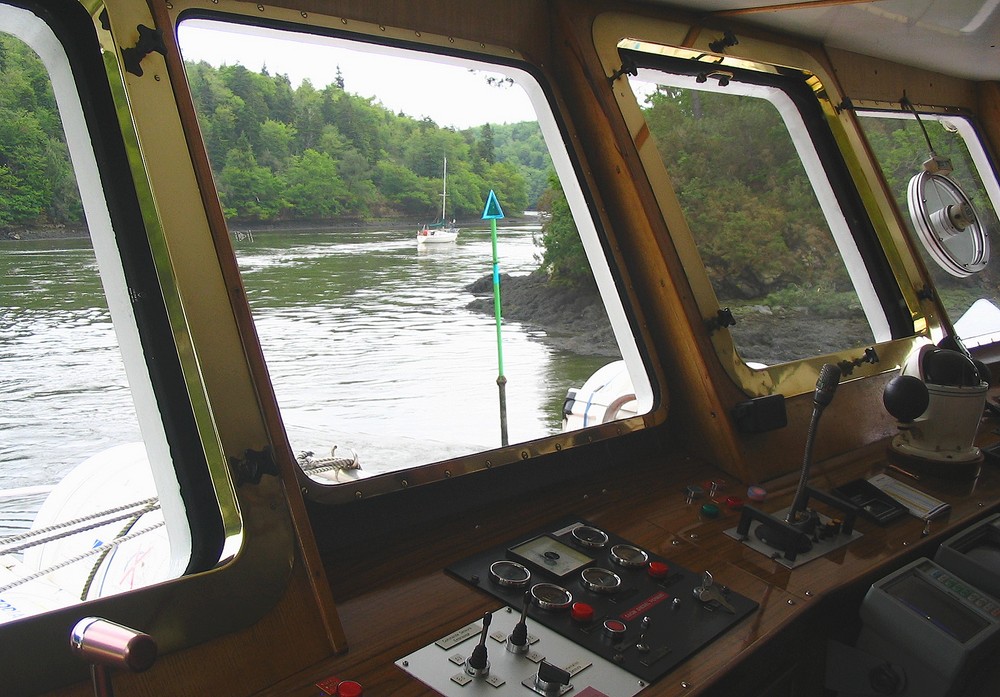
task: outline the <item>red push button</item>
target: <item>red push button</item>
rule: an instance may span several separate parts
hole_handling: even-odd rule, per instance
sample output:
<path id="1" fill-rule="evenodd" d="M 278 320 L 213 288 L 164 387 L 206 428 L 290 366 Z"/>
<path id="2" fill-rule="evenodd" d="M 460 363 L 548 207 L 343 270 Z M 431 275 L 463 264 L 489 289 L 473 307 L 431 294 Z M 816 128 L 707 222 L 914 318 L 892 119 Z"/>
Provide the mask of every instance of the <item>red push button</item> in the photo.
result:
<path id="1" fill-rule="evenodd" d="M 363 697 L 363 688 L 358 682 L 347 680 L 349 681 L 342 681 L 338 686 L 336 694 L 337 697 Z"/>
<path id="2" fill-rule="evenodd" d="M 571 616 L 573 620 L 580 622 L 589 622 L 593 620 L 594 616 L 594 611 L 593 607 L 586 603 L 580 602 L 575 602 L 571 608 Z"/>
<path id="3" fill-rule="evenodd" d="M 618 638 L 624 635 L 627 629 L 625 623 L 615 619 L 608 619 L 603 623 L 603 627 L 606 633 L 614 638 Z"/>
<path id="4" fill-rule="evenodd" d="M 653 561 L 649 562 L 647 571 L 649 576 L 655 578 L 664 578 L 669 572 L 669 567 L 665 562 Z"/>

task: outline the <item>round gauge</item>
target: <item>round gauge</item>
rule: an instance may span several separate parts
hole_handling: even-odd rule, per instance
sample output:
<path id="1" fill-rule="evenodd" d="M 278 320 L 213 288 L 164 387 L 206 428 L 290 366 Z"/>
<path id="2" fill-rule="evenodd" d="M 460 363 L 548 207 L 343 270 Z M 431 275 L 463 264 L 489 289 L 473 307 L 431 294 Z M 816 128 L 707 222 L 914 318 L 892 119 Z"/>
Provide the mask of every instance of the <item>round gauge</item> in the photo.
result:
<path id="1" fill-rule="evenodd" d="M 918 236 L 928 254 L 939 266 L 952 275 L 962 279 L 985 269 L 989 261 L 990 243 L 989 237 L 969 198 L 956 182 L 943 174 L 922 172 L 911 179 L 908 189 L 908 202 L 911 219 Z"/>
<path id="2" fill-rule="evenodd" d="M 608 535 L 604 532 L 592 526 L 581 525 L 572 530 L 572 537 L 580 544 L 589 548 L 602 548 L 608 543 L 609 539 Z"/>
<path id="3" fill-rule="evenodd" d="M 609 570 L 596 567 L 584 569 L 581 573 L 581 581 L 583 586 L 588 590 L 599 593 L 612 593 L 619 589 L 622 582 L 620 577 L 616 574 Z"/>
<path id="4" fill-rule="evenodd" d="M 547 583 L 540 583 L 533 586 L 530 591 L 534 603 L 540 608 L 544 610 L 560 610 L 569 607 L 572 602 L 572 594 L 566 589 L 558 585 Z"/>
<path id="5" fill-rule="evenodd" d="M 613 561 L 617 564 L 624 567 L 632 568 L 644 566 L 648 560 L 648 554 L 644 551 L 631 545 L 625 544 L 617 544 L 612 547 L 610 551 L 610 555 Z"/>
<path id="6" fill-rule="evenodd" d="M 526 586 L 530 580 L 531 574 L 529 570 L 523 565 L 517 562 L 508 560 L 500 560 L 492 563 L 490 567 L 490 578 L 499 585 L 507 587 L 522 588 Z"/>

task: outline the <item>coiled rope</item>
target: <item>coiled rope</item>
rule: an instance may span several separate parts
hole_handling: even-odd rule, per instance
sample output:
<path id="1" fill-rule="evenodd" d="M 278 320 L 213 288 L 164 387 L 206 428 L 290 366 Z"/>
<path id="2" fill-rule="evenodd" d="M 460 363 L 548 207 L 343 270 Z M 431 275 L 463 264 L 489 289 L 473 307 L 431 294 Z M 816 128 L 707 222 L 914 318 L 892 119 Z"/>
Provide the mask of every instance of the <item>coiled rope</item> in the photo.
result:
<path id="1" fill-rule="evenodd" d="M 302 470 L 308 474 L 316 474 L 332 470 L 362 469 L 356 452 L 351 449 L 351 457 L 336 457 L 335 453 L 338 446 L 334 446 L 331 451 L 331 456 L 322 458 L 315 458 L 313 451 L 306 451 L 299 454 L 297 459 Z"/>

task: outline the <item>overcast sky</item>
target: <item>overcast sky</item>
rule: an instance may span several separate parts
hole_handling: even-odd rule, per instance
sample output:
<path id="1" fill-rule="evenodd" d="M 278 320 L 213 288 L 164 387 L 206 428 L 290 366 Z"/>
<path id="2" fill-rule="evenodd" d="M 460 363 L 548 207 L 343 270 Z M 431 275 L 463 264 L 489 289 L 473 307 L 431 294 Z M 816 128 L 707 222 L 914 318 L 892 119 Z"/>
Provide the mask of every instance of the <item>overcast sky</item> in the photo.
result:
<path id="1" fill-rule="evenodd" d="M 238 34 L 209 28 L 220 24 L 195 20 L 182 23 L 179 28 L 179 41 L 185 61 L 205 61 L 214 66 L 239 64 L 256 73 L 265 67 L 270 75 L 286 74 L 296 88 L 307 77 L 317 89 L 333 83 L 339 66 L 347 92 L 374 98 L 388 109 L 419 119 L 429 117 L 440 126 L 451 126 L 459 130 L 488 123 L 495 124 L 511 123 L 537 119 L 526 93 L 518 86 L 492 86 L 487 81 L 489 73 L 471 72 L 468 68 L 357 51 L 328 44 L 293 42 L 271 36 Z"/>

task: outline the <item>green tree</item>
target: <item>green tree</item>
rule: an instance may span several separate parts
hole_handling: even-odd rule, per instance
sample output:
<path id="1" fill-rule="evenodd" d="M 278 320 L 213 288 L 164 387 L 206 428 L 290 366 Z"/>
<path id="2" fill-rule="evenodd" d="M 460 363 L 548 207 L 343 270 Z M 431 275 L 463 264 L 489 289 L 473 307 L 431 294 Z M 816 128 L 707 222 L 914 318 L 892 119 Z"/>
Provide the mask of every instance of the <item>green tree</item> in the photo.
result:
<path id="1" fill-rule="evenodd" d="M 476 147 L 476 153 L 478 158 L 490 165 L 496 163 L 496 158 L 493 129 L 489 123 L 482 125 L 480 131 L 480 135 Z"/>
<path id="2" fill-rule="evenodd" d="M 47 177 L 47 149 L 48 139 L 34 115 L 27 112 L 8 109 L 0 109 L 0 191 L 0 224 L 31 222 L 38 218 L 46 209 L 52 198 L 52 186 Z"/>
<path id="3" fill-rule="evenodd" d="M 529 203 L 526 180 L 520 173 L 518 167 L 506 162 L 499 162 L 489 167 L 483 176 L 487 191 L 491 189 L 494 191 L 505 210 L 515 214 L 527 209 Z"/>
<path id="4" fill-rule="evenodd" d="M 280 183 L 270 169 L 258 165 L 255 157 L 245 140 L 242 146 L 229 151 L 226 157 L 226 162 L 218 178 L 219 194 L 227 216 L 250 220 L 264 221 L 273 219 L 284 205 L 282 200 Z"/>
<path id="5" fill-rule="evenodd" d="M 377 163 L 374 182 L 387 204 L 403 213 L 423 214 L 428 210 L 434 208 L 437 202 L 427 186 L 408 168 L 390 161 L 384 160 Z"/>
<path id="6" fill-rule="evenodd" d="M 20 40 L 10 35 L 0 34 L 0 54 L 2 58 L 0 88 L 0 225 L 25 225 L 79 222 L 82 218 L 82 209 L 55 99 L 47 71 L 38 56 Z"/>
<path id="7" fill-rule="evenodd" d="M 324 129 L 322 110 L 323 97 L 313 86 L 307 78 L 300 85 L 294 95 L 295 118 L 292 124 L 296 129 L 298 151 L 302 152 L 307 149 L 317 147 Z"/>
<path id="8" fill-rule="evenodd" d="M 378 193 L 372 181 L 372 168 L 364 157 L 355 148 L 350 148 L 342 156 L 338 165 L 344 186 L 344 197 L 343 206 L 345 213 L 353 217 L 362 218 L 370 216 L 379 199 Z"/>
<path id="9" fill-rule="evenodd" d="M 776 108 L 766 100 L 725 93 L 712 93 L 662 86 L 650 97 L 645 115 L 717 294 L 724 300 L 758 298 L 791 285 L 843 290 L 851 285 L 840 256 L 796 149 Z"/>
<path id="10" fill-rule="evenodd" d="M 259 164 L 277 172 L 285 170 L 292 156 L 296 138 L 296 134 L 294 126 L 267 118 L 261 125 L 257 158 Z"/>
<path id="11" fill-rule="evenodd" d="M 338 173 L 337 165 L 329 155 L 310 149 L 292 159 L 284 178 L 284 195 L 286 208 L 292 217 L 310 219 L 330 218 L 343 213 L 343 203 L 346 198 L 346 188 Z"/>
<path id="12" fill-rule="evenodd" d="M 593 274 L 570 210 L 569 205 L 557 176 L 553 172 L 549 178 L 549 188 L 542 197 L 539 209 L 548 214 L 543 223 L 540 242 L 543 248 L 541 263 L 553 282 L 574 285 L 594 285 Z"/>

